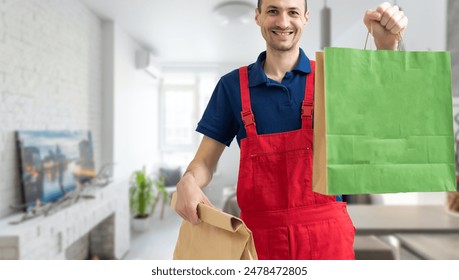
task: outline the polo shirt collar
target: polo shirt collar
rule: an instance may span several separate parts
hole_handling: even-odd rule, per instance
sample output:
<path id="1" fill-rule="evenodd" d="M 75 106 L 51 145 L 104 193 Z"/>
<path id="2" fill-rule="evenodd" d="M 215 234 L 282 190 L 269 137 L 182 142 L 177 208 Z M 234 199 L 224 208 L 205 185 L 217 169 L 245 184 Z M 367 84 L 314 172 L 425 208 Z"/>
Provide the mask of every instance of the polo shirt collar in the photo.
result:
<path id="1" fill-rule="evenodd" d="M 249 83 L 250 87 L 257 86 L 261 84 L 268 84 L 268 78 L 265 73 L 262 66 L 263 63 L 266 59 L 266 51 L 259 54 L 257 61 L 253 65 L 250 71 L 249 79 Z M 291 72 L 296 72 L 306 74 L 311 72 L 310 60 L 305 54 L 303 50 L 300 47 L 300 56 L 299 60 L 297 64 Z"/>

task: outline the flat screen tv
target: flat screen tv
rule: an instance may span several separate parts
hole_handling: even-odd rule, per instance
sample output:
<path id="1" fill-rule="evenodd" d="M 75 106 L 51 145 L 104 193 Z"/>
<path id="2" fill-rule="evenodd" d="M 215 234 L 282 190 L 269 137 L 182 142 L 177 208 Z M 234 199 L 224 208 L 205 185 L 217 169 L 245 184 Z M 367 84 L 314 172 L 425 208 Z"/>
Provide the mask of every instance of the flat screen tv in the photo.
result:
<path id="1" fill-rule="evenodd" d="M 41 205 L 56 201 L 86 182 L 95 176 L 93 149 L 91 133 L 88 131 L 37 131 L 25 130 L 16 132 L 20 163 L 20 172 L 23 200 L 25 205 L 24 210 L 30 210 L 37 206 L 37 202 Z"/>

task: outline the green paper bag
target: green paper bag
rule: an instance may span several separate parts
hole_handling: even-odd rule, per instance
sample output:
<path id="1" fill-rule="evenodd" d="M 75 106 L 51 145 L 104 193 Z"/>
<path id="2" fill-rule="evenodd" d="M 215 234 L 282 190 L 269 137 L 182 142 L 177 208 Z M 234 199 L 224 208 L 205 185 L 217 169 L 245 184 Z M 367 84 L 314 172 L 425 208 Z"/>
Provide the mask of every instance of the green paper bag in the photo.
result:
<path id="1" fill-rule="evenodd" d="M 446 52 L 423 52 L 377 51 L 340 48 L 326 48 L 324 52 L 317 53 L 316 79 L 315 86 L 313 191 L 324 194 L 368 194 L 379 193 L 456 191 L 455 168 L 450 55 Z"/>

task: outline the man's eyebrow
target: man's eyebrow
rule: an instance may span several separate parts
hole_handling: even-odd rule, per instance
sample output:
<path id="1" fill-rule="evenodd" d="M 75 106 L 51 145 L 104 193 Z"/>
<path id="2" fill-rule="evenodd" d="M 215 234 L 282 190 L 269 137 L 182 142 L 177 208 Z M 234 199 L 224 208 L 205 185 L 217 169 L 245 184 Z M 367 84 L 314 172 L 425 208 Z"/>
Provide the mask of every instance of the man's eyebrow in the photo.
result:
<path id="1" fill-rule="evenodd" d="M 265 9 L 280 9 L 280 8 L 274 5 L 270 5 Z M 285 9 L 289 10 L 300 10 L 300 8 L 296 7 L 290 7 Z"/>

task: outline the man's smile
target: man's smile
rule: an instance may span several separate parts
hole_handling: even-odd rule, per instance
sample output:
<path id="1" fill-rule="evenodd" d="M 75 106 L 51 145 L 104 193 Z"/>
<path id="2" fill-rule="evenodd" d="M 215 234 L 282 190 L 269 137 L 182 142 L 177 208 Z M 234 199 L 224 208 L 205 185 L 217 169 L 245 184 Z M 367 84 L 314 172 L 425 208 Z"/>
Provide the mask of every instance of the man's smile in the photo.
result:
<path id="1" fill-rule="evenodd" d="M 276 34 L 274 35 L 283 36 L 288 36 L 293 34 L 295 32 L 291 31 L 281 31 L 273 30 L 272 33 Z"/>

